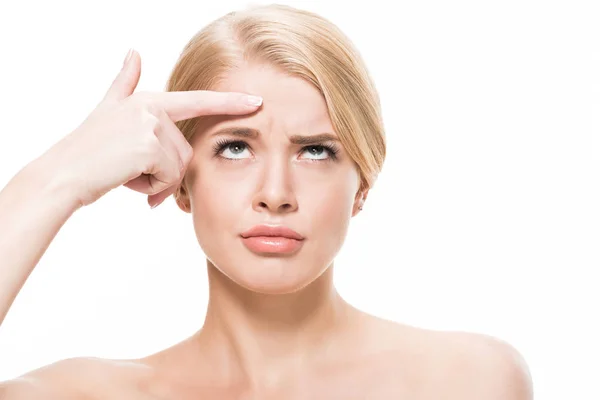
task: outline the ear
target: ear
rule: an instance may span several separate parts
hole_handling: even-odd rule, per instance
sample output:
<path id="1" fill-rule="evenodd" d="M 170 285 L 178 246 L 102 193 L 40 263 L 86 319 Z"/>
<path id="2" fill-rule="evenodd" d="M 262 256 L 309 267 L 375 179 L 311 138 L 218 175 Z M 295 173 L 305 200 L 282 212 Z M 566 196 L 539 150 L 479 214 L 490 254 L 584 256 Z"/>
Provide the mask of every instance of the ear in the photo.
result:
<path id="1" fill-rule="evenodd" d="M 184 183 L 182 182 L 174 194 L 175 199 L 176 203 L 181 210 L 187 213 L 191 213 L 191 207 L 189 195 Z"/>
<path id="2" fill-rule="evenodd" d="M 368 195 L 369 189 L 362 189 L 357 192 L 357 193 L 355 197 L 352 214 L 352 218 L 356 215 L 361 211 L 364 204 Z"/>

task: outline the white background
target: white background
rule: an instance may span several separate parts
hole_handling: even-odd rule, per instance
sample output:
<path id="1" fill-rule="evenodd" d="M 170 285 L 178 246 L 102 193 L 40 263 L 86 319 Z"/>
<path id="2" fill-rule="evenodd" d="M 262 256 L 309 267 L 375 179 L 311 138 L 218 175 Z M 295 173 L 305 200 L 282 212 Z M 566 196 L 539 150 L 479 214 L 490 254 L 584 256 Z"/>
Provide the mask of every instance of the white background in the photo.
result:
<path id="1" fill-rule="evenodd" d="M 374 314 L 425 328 L 472 331 L 496 336 L 514 345 L 527 360 L 533 377 L 536 399 L 600 399 L 600 343 L 599 313 L 600 221 L 600 50 L 599 13 L 589 4 L 563 1 L 436 1 L 343 3 L 281 0 L 321 14 L 340 26 L 361 50 L 381 94 L 388 141 L 388 159 L 360 215 L 352 221 L 346 244 L 336 260 L 336 287 L 349 302 Z M 146 196 L 121 187 L 74 215 L 60 231 L 17 298 L 0 330 L 0 380 L 8 379 L 45 364 L 70 356 L 137 357 L 165 348 L 197 330 L 202 324 L 207 300 L 206 266 L 192 227 L 191 216 L 180 211 L 171 197 L 157 209 L 147 207 Z M 163 90 L 169 73 L 184 45 L 202 26 L 228 12 L 248 5 L 247 1 L 204 1 L 2 2 L 0 9 L 0 183 L 3 187 L 17 171 L 77 126 L 97 104 L 119 70 L 129 46 L 138 50 L 142 58 L 142 76 L 137 90 Z"/>

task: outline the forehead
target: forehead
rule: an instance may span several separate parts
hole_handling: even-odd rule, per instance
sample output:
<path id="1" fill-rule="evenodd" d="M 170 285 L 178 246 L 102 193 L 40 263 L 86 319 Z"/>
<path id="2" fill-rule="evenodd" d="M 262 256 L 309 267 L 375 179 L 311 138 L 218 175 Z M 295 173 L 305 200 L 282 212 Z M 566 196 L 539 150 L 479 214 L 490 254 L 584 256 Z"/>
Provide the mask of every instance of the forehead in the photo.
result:
<path id="1" fill-rule="evenodd" d="M 333 131 L 324 97 L 317 88 L 307 81 L 300 77 L 290 75 L 270 65 L 254 63 L 245 65 L 228 73 L 214 90 L 222 91 L 247 93 L 263 97 L 263 105 L 256 114 L 256 117 L 269 119 L 271 123 L 284 123 L 287 127 L 297 129 L 307 128 Z M 227 119 L 240 119 L 238 117 Z"/>

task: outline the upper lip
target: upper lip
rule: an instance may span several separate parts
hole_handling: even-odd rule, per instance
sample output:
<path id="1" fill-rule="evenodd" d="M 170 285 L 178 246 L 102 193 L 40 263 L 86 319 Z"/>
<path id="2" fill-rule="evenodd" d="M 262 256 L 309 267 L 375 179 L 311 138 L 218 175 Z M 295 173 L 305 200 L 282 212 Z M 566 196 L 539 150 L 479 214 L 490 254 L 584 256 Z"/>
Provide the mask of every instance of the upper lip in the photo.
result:
<path id="1" fill-rule="evenodd" d="M 241 236 L 245 238 L 249 237 L 258 236 L 284 237 L 303 241 L 304 237 L 295 231 L 285 226 L 280 225 L 276 226 L 266 225 L 257 225 L 242 233 Z"/>

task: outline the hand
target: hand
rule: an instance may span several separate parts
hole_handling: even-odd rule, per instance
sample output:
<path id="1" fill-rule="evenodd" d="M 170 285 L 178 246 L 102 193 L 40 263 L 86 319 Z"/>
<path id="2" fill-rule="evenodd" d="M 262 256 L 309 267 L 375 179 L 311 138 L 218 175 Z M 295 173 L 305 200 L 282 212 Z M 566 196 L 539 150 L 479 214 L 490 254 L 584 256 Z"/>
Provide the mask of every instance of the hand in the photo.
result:
<path id="1" fill-rule="evenodd" d="M 128 188 L 148 195 L 148 204 L 153 205 L 159 204 L 176 190 L 182 179 L 193 154 L 192 148 L 174 122 L 204 115 L 226 114 L 239 115 L 253 112 L 260 106 L 262 99 L 258 98 L 252 104 L 252 97 L 241 93 L 230 93 L 209 91 L 155 92 L 133 92 L 139 81 L 142 61 L 134 50 L 131 56 L 112 84 L 104 98 L 82 124 L 50 149 L 45 156 L 52 159 L 51 165 L 57 167 L 56 173 L 71 184 L 80 206 L 90 205 L 112 189 L 122 185 Z"/>

